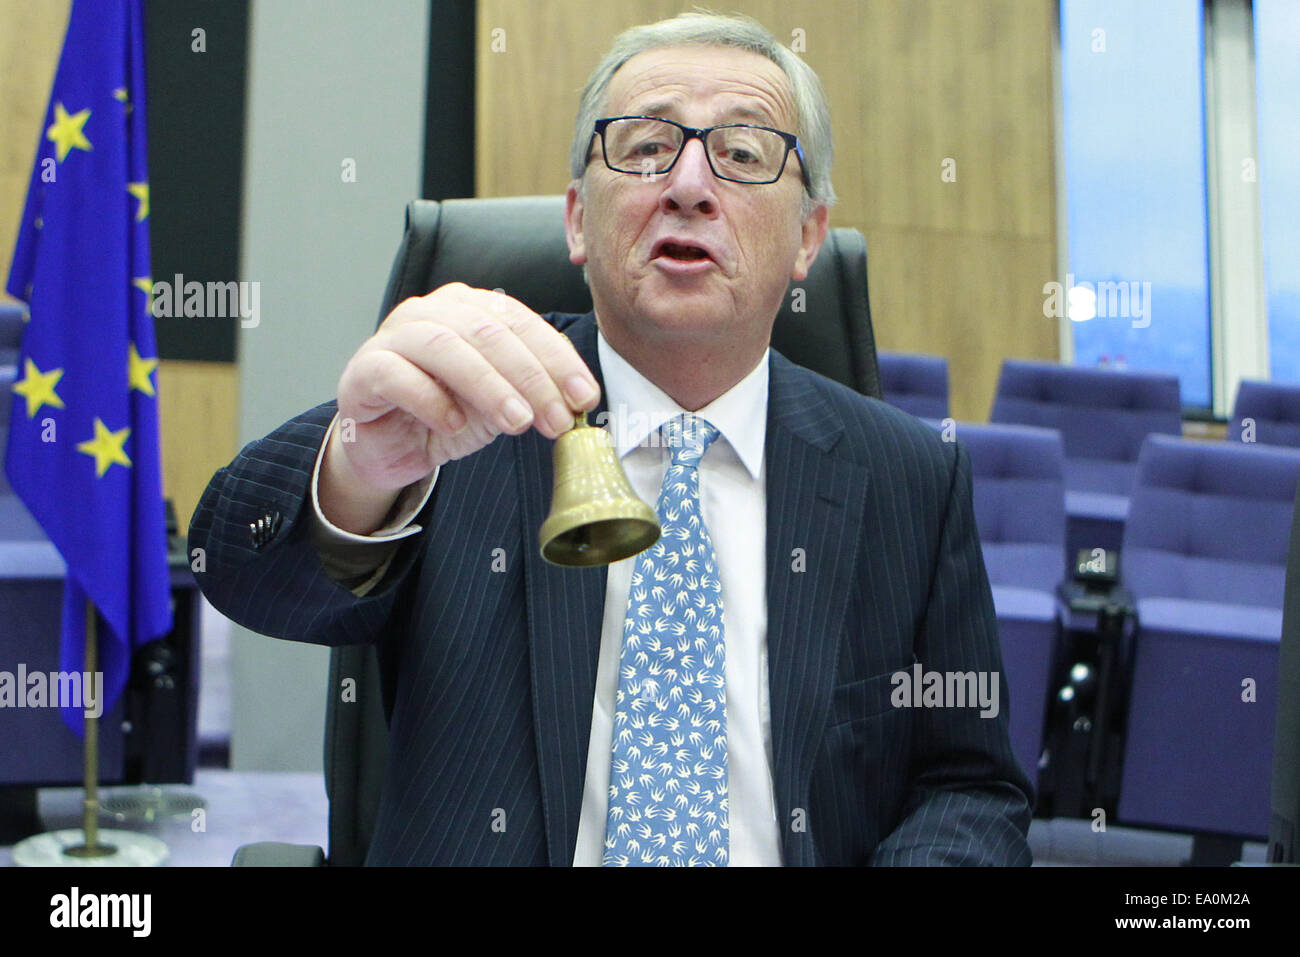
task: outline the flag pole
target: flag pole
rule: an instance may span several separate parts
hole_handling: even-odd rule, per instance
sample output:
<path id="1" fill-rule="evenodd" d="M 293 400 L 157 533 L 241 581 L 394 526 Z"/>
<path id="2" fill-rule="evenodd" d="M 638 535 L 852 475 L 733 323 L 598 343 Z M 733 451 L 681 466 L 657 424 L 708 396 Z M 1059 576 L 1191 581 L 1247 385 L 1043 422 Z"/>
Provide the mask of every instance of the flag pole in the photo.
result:
<path id="1" fill-rule="evenodd" d="M 84 782 L 83 819 L 84 843 L 65 848 L 63 853 L 76 857 L 99 857 L 112 856 L 118 849 L 112 845 L 100 843 L 98 821 L 99 808 L 98 791 L 99 723 L 96 715 L 83 709 L 84 721 Z M 85 679 L 94 682 L 98 671 L 98 647 L 96 623 L 96 609 L 88 596 L 85 602 Z"/>
<path id="2" fill-rule="evenodd" d="M 85 603 L 85 645 L 82 706 L 84 721 L 84 791 L 82 828 L 42 832 L 14 845 L 12 853 L 14 863 L 23 866 L 102 866 L 106 865 L 153 866 L 161 864 L 168 856 L 167 844 L 155 837 L 126 830 L 99 830 L 99 729 L 98 718 L 93 712 L 87 713 L 84 680 L 97 681 L 98 671 L 97 615 L 93 602 L 87 597 Z M 113 842 L 101 842 L 101 836 Z"/>
<path id="3" fill-rule="evenodd" d="M 84 793 L 80 813 L 66 815 L 75 826 L 37 834 L 13 846 L 12 859 L 18 865 L 96 866 L 158 864 L 167 857 L 167 846 L 155 836 L 100 826 L 100 814 L 110 814 L 112 794 L 101 797 L 98 777 L 120 778 L 129 766 L 118 759 L 120 737 L 116 713 L 104 720 L 104 745 L 114 761 L 100 762 L 100 719 L 123 695 L 135 647 L 171 631 L 165 525 L 161 507 L 157 395 L 150 373 L 157 365 L 156 340 L 147 303 L 151 273 L 143 0 L 73 0 L 5 288 L 30 307 L 20 352 L 27 402 L 26 417 L 15 402 L 4 455 L 12 486 L 64 560 L 64 621 L 59 633 L 60 664 L 71 672 L 87 669 L 102 694 L 82 695 Z M 59 424 L 71 434 L 96 436 L 81 443 L 49 441 L 37 412 L 43 405 L 66 410 Z M 103 632 L 113 686 L 107 687 L 99 663 L 98 633 Z M 98 628 L 97 603 L 122 607 Z M 76 704 L 56 702 L 73 734 Z M 83 635 L 76 635 L 75 616 L 85 607 Z M 64 774 L 55 759 L 49 773 L 61 780 Z M 84 637 L 85 659 L 73 654 Z M 53 745 L 56 731 L 41 729 Z"/>

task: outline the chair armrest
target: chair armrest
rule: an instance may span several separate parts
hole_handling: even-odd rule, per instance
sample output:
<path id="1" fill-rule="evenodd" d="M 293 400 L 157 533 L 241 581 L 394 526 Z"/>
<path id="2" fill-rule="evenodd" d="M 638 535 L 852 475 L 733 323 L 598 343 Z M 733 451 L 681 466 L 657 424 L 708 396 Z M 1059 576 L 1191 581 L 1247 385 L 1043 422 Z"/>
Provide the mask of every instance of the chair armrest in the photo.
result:
<path id="1" fill-rule="evenodd" d="M 241 846 L 237 850 L 232 861 L 232 866 L 273 867 L 303 866 L 310 867 L 320 867 L 325 865 L 324 851 L 319 846 L 299 845 L 277 842 L 261 842 Z"/>
<path id="2" fill-rule="evenodd" d="M 1066 490 L 1066 511 L 1068 516 L 1080 518 L 1093 519 L 1122 523 L 1126 521 L 1129 511 L 1130 501 L 1128 496 L 1116 494 L 1078 490 Z"/>
<path id="3" fill-rule="evenodd" d="M 995 613 L 999 619 L 1019 619 L 1044 622 L 1053 622 L 1057 620 L 1059 611 L 1057 598 L 1050 592 L 1016 586 L 992 584 L 991 589 L 994 601 Z"/>
<path id="4" fill-rule="evenodd" d="M 1154 597 L 1138 600 L 1138 618 L 1143 631 L 1158 631 L 1278 644 L 1282 631 L 1282 610 L 1278 608 L 1231 604 L 1178 598 Z"/>

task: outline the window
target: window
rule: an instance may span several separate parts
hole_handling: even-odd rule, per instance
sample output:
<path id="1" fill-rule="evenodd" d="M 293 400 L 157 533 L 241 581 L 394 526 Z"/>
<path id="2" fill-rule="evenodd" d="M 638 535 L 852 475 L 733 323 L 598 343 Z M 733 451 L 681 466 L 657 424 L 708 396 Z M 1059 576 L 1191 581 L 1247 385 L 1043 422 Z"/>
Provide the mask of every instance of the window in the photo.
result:
<path id="1" fill-rule="evenodd" d="M 1300 384 L 1300 191 L 1295 187 L 1300 180 L 1300 4 L 1294 0 L 1254 0 L 1258 165 L 1270 366 L 1272 378 Z"/>
<path id="2" fill-rule="evenodd" d="M 1175 373 L 1180 379 L 1184 406 L 1211 406 L 1211 351 L 1206 164 L 1203 13 L 1201 0 L 1061 0 L 1062 80 L 1065 138 L 1064 153 L 1069 274 L 1065 281 L 1075 364 L 1122 366 Z"/>

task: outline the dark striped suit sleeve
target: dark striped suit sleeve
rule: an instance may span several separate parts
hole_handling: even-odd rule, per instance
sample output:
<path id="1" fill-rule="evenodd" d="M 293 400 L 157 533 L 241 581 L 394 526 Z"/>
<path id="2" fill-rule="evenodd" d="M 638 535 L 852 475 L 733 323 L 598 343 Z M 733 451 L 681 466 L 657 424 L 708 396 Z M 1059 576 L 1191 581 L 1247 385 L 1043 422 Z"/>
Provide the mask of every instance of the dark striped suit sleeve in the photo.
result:
<path id="1" fill-rule="evenodd" d="M 370 643 L 377 640 L 391 614 L 399 587 L 416 561 L 423 536 L 417 535 L 403 541 L 382 581 L 361 598 L 326 574 L 312 537 L 310 482 L 315 460 L 337 406 L 332 400 L 307 412 L 245 447 L 229 465 L 216 473 L 204 493 L 189 525 L 189 549 L 198 584 L 209 601 L 226 616 L 259 634 L 329 645 Z M 259 548 L 255 547 L 249 526 L 263 516 L 279 514 L 279 529 Z"/>
<path id="2" fill-rule="evenodd" d="M 1027 841 L 1033 789 L 1012 754 L 1009 738 L 1009 706 L 992 599 L 980 549 L 973 509 L 971 469 L 966 451 L 957 443 L 942 444 L 951 461 L 950 484 L 928 603 L 914 653 L 926 672 L 995 672 L 1000 686 L 998 716 L 982 718 L 978 707 L 915 708 L 909 788 L 903 821 L 876 846 L 874 865 L 1027 865 L 1032 861 Z"/>

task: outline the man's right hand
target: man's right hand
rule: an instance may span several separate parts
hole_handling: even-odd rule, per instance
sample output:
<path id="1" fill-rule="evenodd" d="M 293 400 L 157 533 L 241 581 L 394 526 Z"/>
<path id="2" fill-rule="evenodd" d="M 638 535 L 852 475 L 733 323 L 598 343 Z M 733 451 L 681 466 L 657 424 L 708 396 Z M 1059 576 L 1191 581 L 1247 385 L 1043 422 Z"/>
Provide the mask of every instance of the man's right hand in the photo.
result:
<path id="1" fill-rule="evenodd" d="M 378 528 L 401 489 L 429 475 L 436 467 L 482 449 L 501 433 L 520 434 L 533 425 L 550 439 L 572 428 L 575 410 L 588 410 L 596 405 L 600 392 L 594 377 L 568 339 L 523 304 L 504 294 L 453 283 L 400 303 L 347 363 L 338 385 L 338 416 L 349 428 L 334 428 L 321 468 L 318 499 L 323 513 L 336 527 L 366 535 Z"/>

